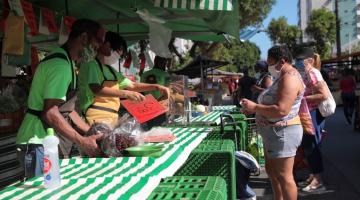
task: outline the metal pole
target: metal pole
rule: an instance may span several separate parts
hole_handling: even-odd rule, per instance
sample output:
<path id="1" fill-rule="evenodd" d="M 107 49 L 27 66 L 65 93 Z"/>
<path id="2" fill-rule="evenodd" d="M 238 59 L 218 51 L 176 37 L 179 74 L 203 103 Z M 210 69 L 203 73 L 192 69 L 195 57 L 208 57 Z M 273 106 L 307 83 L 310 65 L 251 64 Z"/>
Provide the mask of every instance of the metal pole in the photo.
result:
<path id="1" fill-rule="evenodd" d="M 68 17 L 69 14 L 69 11 L 68 0 L 65 0 L 65 13 Z"/>
<path id="2" fill-rule="evenodd" d="M 338 0 L 335 0 L 335 7 L 336 23 L 336 37 L 337 53 L 337 57 L 340 57 L 341 55 L 341 47 L 340 30 L 340 22 L 339 15 L 338 4 Z"/>
<path id="3" fill-rule="evenodd" d="M 201 73 L 201 92 L 204 93 L 204 84 L 203 69 L 203 65 L 202 60 L 200 57 L 200 61 Z"/>
<path id="4" fill-rule="evenodd" d="M 120 25 L 121 24 L 117 23 L 117 33 L 121 32 L 120 31 Z M 118 11 L 117 13 L 117 19 L 121 18 L 120 17 L 120 13 Z"/>

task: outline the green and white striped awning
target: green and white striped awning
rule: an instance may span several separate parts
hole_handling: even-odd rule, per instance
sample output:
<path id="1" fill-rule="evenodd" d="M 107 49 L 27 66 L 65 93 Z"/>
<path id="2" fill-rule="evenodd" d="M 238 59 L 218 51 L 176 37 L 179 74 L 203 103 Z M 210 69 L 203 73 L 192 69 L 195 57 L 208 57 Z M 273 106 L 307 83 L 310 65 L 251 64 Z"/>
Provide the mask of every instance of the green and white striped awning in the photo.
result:
<path id="1" fill-rule="evenodd" d="M 130 157 L 108 158 L 85 158 L 67 159 L 61 160 L 61 187 L 54 190 L 48 190 L 43 187 L 43 177 L 37 177 L 25 182 L 6 187 L 0 193 L 0 199 L 19 199 L 23 200 L 28 199 L 67 199 L 128 199 L 133 200 L 146 199 L 157 186 L 163 178 L 171 176 L 183 165 L 191 152 L 195 149 L 211 130 L 208 128 L 173 128 L 172 130 L 177 139 L 164 145 L 163 155 L 157 158 L 145 157 Z"/>
<path id="2" fill-rule="evenodd" d="M 201 10 L 211 10 L 228 11 L 232 11 L 233 9 L 233 5 L 232 0 L 155 0 L 154 5 L 155 7 L 159 7 L 177 9 L 182 9 Z"/>

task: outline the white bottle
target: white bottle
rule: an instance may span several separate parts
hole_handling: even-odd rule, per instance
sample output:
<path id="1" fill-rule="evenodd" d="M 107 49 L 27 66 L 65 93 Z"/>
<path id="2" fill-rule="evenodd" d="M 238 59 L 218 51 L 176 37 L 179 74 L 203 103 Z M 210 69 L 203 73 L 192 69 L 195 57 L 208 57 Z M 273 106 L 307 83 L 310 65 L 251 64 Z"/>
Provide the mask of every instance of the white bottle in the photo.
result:
<path id="1" fill-rule="evenodd" d="M 60 174 L 58 150 L 59 140 L 54 134 L 54 129 L 50 128 L 47 129 L 47 135 L 49 135 L 45 137 L 43 141 L 44 151 L 44 184 L 45 188 L 51 189 L 59 187 L 61 184 Z"/>

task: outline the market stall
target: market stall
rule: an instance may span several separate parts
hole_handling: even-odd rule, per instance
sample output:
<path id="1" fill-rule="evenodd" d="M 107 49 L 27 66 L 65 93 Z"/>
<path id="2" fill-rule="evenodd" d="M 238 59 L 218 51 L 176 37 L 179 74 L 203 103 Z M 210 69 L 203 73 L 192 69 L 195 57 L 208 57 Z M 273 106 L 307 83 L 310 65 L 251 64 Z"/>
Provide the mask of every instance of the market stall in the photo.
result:
<path id="1" fill-rule="evenodd" d="M 131 157 L 109 158 L 82 158 L 66 159 L 61 161 L 61 170 L 62 184 L 61 188 L 54 190 L 48 190 L 43 187 L 43 177 L 38 177 L 25 182 L 10 186 L 3 190 L 0 195 L 0 199 L 10 199 L 15 197 L 18 199 L 47 199 L 51 198 L 58 199 L 84 199 L 88 198 L 95 199 L 100 199 L 104 198 L 111 199 L 145 199 L 159 183 L 162 178 L 172 176 L 181 166 L 186 160 L 189 155 L 201 142 L 211 130 L 207 128 L 173 128 L 172 130 L 176 137 L 173 142 L 165 144 L 161 156 L 157 158 L 149 157 Z"/>
<path id="2" fill-rule="evenodd" d="M 8 0 L 9 4 L 4 3 L 2 7 L 4 24 L 10 11 L 17 16 L 24 17 L 21 22 L 26 28 L 22 36 L 24 52 L 19 56 L 26 59 L 27 63 L 11 63 L 11 65 L 2 65 L 2 72 L 6 70 L 7 76 L 15 78 L 20 75 L 14 69 L 20 65 L 24 66 L 33 65 L 35 72 L 35 67 L 39 61 L 37 49 L 47 53 L 64 42 L 75 19 L 86 18 L 97 20 L 107 29 L 120 33 L 130 44 L 142 39 L 150 39 L 150 49 L 156 53 L 166 57 L 169 53 L 167 47 L 170 39 L 177 37 L 199 41 L 222 41 L 230 35 L 237 38 L 239 32 L 237 1 L 229 0 L 224 0 L 222 4 L 217 1 L 208 0 L 200 2 L 191 0 L 175 1 L 126 0 L 121 2 L 113 0 L 97 1 L 90 0 L 72 1 L 52 1 L 38 0 L 24 1 Z M 0 199 L 89 199 L 146 199 L 159 184 L 162 179 L 173 176 L 182 167 L 186 167 L 187 159 L 198 154 L 205 157 L 220 153 L 228 163 L 226 182 L 226 196 L 222 195 L 220 199 L 235 199 L 235 189 L 234 146 L 233 141 L 220 141 L 213 143 L 204 139 L 214 130 L 209 126 L 189 128 L 170 128 L 176 139 L 169 143 L 155 144 L 162 149 L 160 155 L 154 156 L 136 155 L 113 158 L 74 158 L 61 160 L 60 165 L 62 183 L 60 187 L 54 190 L 45 189 L 43 185 L 44 177 L 37 177 L 22 183 L 16 183 L 1 190 Z M 17 127 L 7 134 L 5 139 L 11 141 L 11 150 L 5 149 L 11 153 L 11 162 L 6 162 L 3 166 L 16 165 L 16 174 L 7 179 L 6 184 L 10 183 L 21 174 L 16 158 L 15 139 Z M 234 107 L 224 107 L 193 119 L 192 123 L 213 123 L 219 125 L 220 115 Z M 221 65 L 229 63 L 200 59 L 200 76 L 203 77 L 203 69 L 212 64 Z M 221 173 L 211 173 L 204 176 L 221 176 Z M 8 169 L 0 171 L 9 174 Z M 23 75 L 31 75 L 31 73 L 23 73 Z M 189 172 L 189 176 L 196 175 Z M 10 134 L 12 139 L 7 139 Z"/>

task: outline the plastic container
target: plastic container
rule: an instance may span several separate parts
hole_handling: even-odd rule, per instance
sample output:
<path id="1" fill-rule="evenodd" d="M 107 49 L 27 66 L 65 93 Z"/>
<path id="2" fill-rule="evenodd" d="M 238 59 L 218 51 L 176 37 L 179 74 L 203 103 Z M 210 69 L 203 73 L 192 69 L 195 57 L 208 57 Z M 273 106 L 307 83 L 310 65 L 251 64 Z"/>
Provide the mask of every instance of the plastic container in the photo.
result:
<path id="1" fill-rule="evenodd" d="M 48 128 L 47 131 L 48 136 L 45 137 L 43 141 L 44 151 L 44 170 L 43 168 L 44 176 L 44 187 L 49 189 L 53 189 L 61 186 L 60 170 L 59 163 L 58 147 L 59 143 L 59 139 L 54 135 L 54 131 L 52 128 Z"/>
<path id="2" fill-rule="evenodd" d="M 149 145 L 139 145 L 141 146 L 136 146 L 130 147 L 124 150 L 127 151 L 130 156 L 141 157 L 153 157 L 150 155 L 157 157 L 159 153 L 161 153 L 163 146 Z"/>

